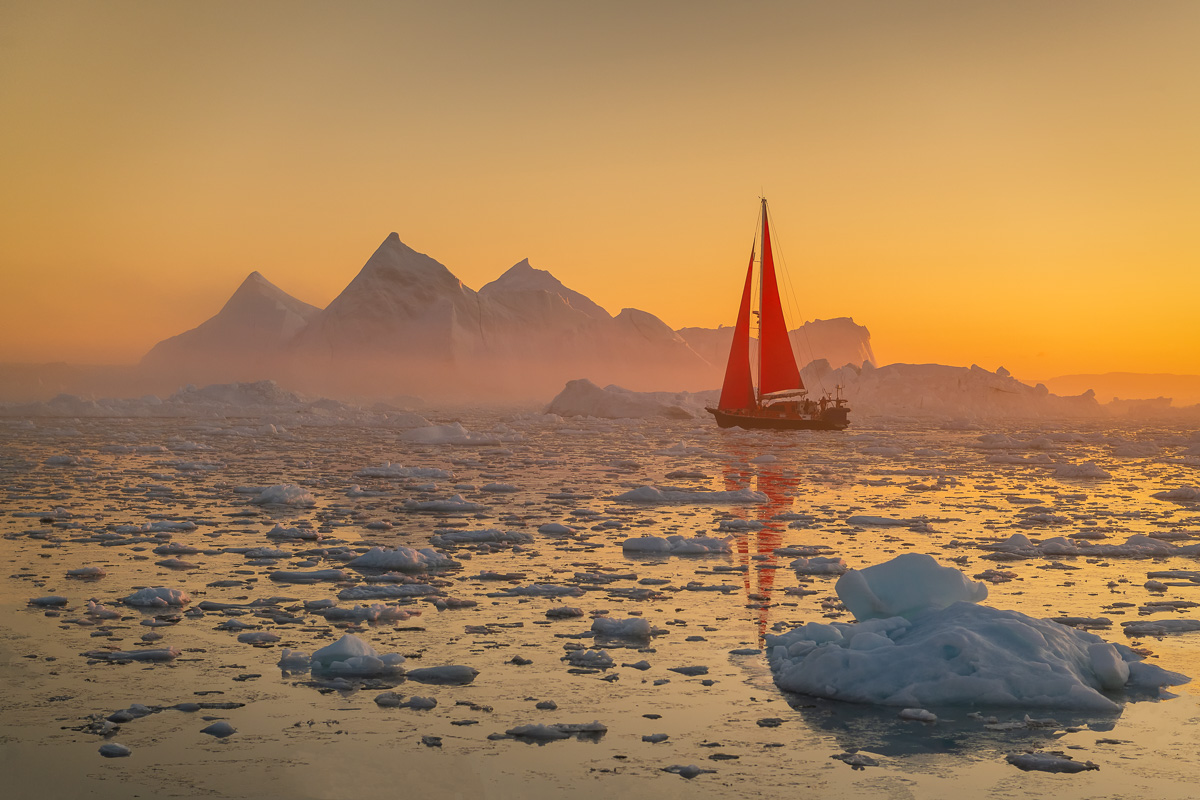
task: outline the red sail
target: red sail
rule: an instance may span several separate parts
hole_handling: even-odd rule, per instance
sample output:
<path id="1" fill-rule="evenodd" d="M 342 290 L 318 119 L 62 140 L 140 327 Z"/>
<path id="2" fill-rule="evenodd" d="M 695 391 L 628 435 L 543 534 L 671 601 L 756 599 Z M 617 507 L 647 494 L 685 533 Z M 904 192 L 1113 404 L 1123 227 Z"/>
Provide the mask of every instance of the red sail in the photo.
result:
<path id="1" fill-rule="evenodd" d="M 762 227 L 762 278 L 760 347 L 761 351 L 759 392 L 761 397 L 776 391 L 802 389 L 803 385 L 791 346 L 783 313 L 773 262 L 767 218 L 764 201 Z"/>
<path id="2" fill-rule="evenodd" d="M 752 408 L 755 404 L 755 398 L 751 372 L 749 352 L 752 281 L 754 261 L 754 254 L 752 249 L 744 288 L 727 365 L 719 406 L 723 410 L 731 410 Z"/>

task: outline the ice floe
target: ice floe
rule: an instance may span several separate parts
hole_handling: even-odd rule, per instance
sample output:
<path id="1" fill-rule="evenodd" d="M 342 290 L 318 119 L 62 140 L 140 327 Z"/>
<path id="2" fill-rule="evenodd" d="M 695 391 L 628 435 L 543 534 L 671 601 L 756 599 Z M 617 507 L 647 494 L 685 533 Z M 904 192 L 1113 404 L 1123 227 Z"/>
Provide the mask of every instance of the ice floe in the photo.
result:
<path id="1" fill-rule="evenodd" d="M 364 554 L 346 563 L 346 567 L 368 569 L 381 569 L 413 571 L 454 567 L 459 566 L 457 562 L 431 548 L 425 548 L 418 550 L 403 546 L 398 546 L 393 549 L 374 547 Z"/>
<path id="2" fill-rule="evenodd" d="M 1110 695 L 1124 690 L 1149 692 L 1186 682 L 1189 678 L 1146 663 L 1128 647 L 1111 644 L 1092 634 L 1015 612 L 977 605 L 986 595 L 986 587 L 925 555 L 912 552 L 867 569 L 851 571 L 838 581 L 838 596 L 859 621 L 852 623 L 810 623 L 783 635 L 767 635 L 769 661 L 777 684 L 785 690 L 833 699 L 906 707 L 953 706 L 1008 706 L 1109 711 L 1120 707 Z"/>
<path id="3" fill-rule="evenodd" d="M 667 537 L 645 536 L 626 539 L 622 544 L 622 550 L 628 553 L 660 554 L 669 555 L 701 555 L 731 552 L 731 539 L 697 536 L 689 538 L 677 535 Z"/>
<path id="4" fill-rule="evenodd" d="M 755 504 L 768 502 L 768 498 L 765 494 L 747 489 L 724 491 L 693 490 L 674 487 L 659 487 L 646 485 L 619 495 L 615 498 L 618 502 L 652 504 Z"/>

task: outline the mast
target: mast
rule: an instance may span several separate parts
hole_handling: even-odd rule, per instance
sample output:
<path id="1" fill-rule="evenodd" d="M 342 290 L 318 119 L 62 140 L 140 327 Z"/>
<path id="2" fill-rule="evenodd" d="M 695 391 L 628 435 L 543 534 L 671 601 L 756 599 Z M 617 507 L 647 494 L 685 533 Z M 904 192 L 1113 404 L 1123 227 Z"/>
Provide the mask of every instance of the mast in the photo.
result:
<path id="1" fill-rule="evenodd" d="M 760 198 L 761 202 L 761 212 L 760 235 L 763 239 L 760 249 L 759 271 L 758 332 L 758 384 L 755 389 L 756 405 L 762 406 L 763 367 L 764 338 L 763 331 L 763 260 L 765 256 L 765 248 L 769 246 L 766 236 L 767 214 L 766 200 L 765 196 Z"/>

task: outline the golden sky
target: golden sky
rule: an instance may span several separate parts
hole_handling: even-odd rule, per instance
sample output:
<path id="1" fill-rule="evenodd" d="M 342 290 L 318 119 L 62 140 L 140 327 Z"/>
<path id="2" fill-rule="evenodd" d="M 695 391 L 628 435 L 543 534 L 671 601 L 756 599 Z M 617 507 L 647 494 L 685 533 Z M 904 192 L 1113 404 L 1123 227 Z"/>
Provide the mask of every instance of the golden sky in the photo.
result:
<path id="1" fill-rule="evenodd" d="M 435 258 L 476 290 L 524 257 L 615 313 L 626 305 L 652 311 L 674 327 L 732 325 L 761 192 L 771 200 L 774 235 L 796 290 L 799 319 L 851 316 L 870 328 L 880 362 L 974 363 L 1033 379 L 1078 372 L 1200 372 L 1200 2 L 1101 0 L 725 2 L 69 2 L 0 2 L 0 361 L 133 362 L 158 341 L 209 318 L 252 269 L 304 301 L 323 306 L 347 284 L 388 232 Z"/>

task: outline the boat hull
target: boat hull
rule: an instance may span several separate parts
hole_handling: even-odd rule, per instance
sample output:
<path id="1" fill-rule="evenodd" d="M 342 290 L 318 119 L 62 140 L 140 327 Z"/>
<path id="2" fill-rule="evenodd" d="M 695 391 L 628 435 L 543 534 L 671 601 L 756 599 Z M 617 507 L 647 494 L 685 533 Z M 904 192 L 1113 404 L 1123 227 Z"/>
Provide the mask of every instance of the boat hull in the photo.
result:
<path id="1" fill-rule="evenodd" d="M 844 430 L 849 424 L 847 413 L 849 409 L 841 408 L 831 408 L 815 416 L 799 416 L 776 413 L 748 411 L 733 411 L 710 408 L 705 409 L 714 416 L 719 427 L 724 428 L 791 430 Z"/>

